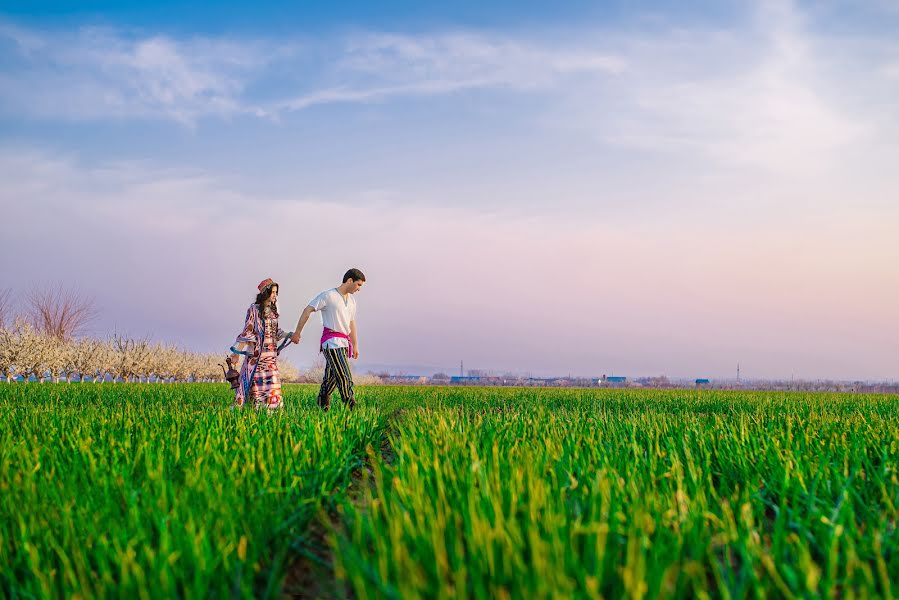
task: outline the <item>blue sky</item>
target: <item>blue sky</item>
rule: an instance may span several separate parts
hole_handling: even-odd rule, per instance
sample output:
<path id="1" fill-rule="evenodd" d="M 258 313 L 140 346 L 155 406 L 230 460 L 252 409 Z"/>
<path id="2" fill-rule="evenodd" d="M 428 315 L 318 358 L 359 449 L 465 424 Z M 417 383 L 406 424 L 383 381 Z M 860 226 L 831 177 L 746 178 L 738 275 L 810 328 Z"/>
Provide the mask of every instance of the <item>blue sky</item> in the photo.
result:
<path id="1" fill-rule="evenodd" d="M 56 280 L 89 289 L 103 309 L 96 332 L 117 328 L 203 350 L 227 347 L 256 282 L 269 275 L 281 281 L 285 323 L 351 264 L 364 269 L 371 280 L 360 298 L 363 368 L 388 365 L 408 371 L 450 369 L 462 359 L 474 368 L 539 373 L 729 376 L 740 361 L 745 375 L 763 377 L 899 378 L 898 306 L 899 146 L 899 4 L 892 0 L 807 3 L 771 0 L 760 2 L 572 2 L 559 7 L 541 3 L 208 3 L 5 3 L 0 11 L 0 188 L 5 230 L 0 251 L 15 258 L 0 274 L 0 286 L 18 290 Z M 316 358 L 312 345 L 291 352 L 301 367 Z"/>
<path id="2" fill-rule="evenodd" d="M 218 2 L 207 0 L 188 3 L 172 1 L 149 2 L 37 2 L 15 1 L 5 2 L 5 13 L 24 21 L 36 24 L 56 23 L 78 26 L 88 20 L 93 23 L 122 24 L 132 27 L 149 27 L 173 32 L 215 34 L 230 33 L 236 30 L 255 34 L 311 32 L 359 27 L 387 30 L 455 26 L 501 28 L 530 26 L 539 27 L 554 23 L 569 26 L 583 20 L 612 22 L 631 20 L 634 16 L 666 14 L 682 19 L 712 20 L 741 10 L 740 5 L 732 2 L 697 2 L 571 1 L 556 5 L 533 1 L 496 1 L 487 3 L 466 0 L 450 3 L 425 3 L 393 0 L 377 3 L 350 1 L 335 6 L 324 3 L 263 1 L 251 4 L 230 1 Z"/>

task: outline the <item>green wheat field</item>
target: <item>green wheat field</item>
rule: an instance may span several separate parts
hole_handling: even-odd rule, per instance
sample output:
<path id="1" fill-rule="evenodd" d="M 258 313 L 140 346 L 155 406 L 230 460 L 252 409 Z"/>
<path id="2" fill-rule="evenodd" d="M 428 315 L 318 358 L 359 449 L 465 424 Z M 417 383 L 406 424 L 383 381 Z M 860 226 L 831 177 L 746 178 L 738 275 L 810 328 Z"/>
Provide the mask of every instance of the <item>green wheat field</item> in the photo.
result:
<path id="1" fill-rule="evenodd" d="M 232 394 L 224 384 L 0 384 L 0 596 L 10 598 L 211 598 L 234 597 L 463 598 L 889 598 L 899 594 L 899 396 L 750 392 L 590 390 L 370 386 L 357 389 L 358 410 L 321 413 L 314 405 L 315 387 L 298 385 L 285 388 L 285 411 L 271 415 L 229 410 Z"/>

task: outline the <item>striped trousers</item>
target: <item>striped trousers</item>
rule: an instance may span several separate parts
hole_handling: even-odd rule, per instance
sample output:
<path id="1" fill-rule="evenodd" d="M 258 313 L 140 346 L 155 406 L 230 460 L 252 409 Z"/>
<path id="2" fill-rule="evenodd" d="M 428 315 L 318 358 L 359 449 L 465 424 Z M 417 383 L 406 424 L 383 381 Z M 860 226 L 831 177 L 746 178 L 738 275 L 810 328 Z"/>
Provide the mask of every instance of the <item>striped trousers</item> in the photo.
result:
<path id="1" fill-rule="evenodd" d="M 318 396 L 318 404 L 324 410 L 328 410 L 330 406 L 330 396 L 337 389 L 343 402 L 351 409 L 355 406 L 352 375 L 349 364 L 347 348 L 323 348 L 322 352 L 326 360 L 326 364 L 323 381 Z"/>

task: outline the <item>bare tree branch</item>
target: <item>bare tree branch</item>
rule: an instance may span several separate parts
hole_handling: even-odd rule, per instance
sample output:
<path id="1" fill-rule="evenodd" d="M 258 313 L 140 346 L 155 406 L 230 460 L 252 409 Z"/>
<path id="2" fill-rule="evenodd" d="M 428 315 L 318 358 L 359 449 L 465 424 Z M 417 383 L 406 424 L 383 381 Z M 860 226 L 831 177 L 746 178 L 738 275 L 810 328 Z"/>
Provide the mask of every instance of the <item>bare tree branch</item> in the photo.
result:
<path id="1" fill-rule="evenodd" d="M 96 316 L 94 300 L 75 290 L 67 289 L 60 285 L 50 288 L 32 288 L 26 296 L 26 315 L 33 327 L 42 334 L 62 340 L 71 339 L 78 335 Z"/>
<path id="2" fill-rule="evenodd" d="M 8 319 L 11 321 L 11 289 L 5 288 L 0 290 L 0 329 L 4 329 Z"/>

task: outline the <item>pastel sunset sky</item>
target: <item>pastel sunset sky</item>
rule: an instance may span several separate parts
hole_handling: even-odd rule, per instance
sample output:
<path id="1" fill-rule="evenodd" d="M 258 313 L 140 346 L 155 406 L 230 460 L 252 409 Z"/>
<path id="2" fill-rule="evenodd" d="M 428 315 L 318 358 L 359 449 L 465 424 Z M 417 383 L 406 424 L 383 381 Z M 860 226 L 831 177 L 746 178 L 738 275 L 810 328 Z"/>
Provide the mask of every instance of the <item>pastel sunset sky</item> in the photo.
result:
<path id="1" fill-rule="evenodd" d="M 733 377 L 738 361 L 746 378 L 899 379 L 899 4 L 896 0 L 593 2 L 240 2 L 39 2 L 8 0 L 0 4 L 0 287 L 22 292 L 32 285 L 62 282 L 93 295 L 101 311 L 90 331 L 103 336 L 114 329 L 203 351 L 227 351 L 262 278 L 280 282 L 282 327 L 291 330 L 305 303 L 355 265 L 369 279 L 358 297 L 361 358 L 356 370 L 388 368 L 409 373 L 458 372 L 458 366 L 519 373 L 699 377 Z M 287 357 L 301 368 L 316 359 L 317 316 Z"/>

